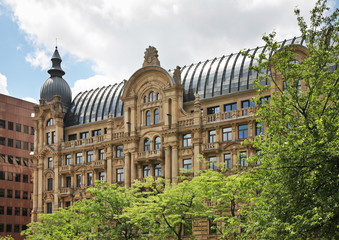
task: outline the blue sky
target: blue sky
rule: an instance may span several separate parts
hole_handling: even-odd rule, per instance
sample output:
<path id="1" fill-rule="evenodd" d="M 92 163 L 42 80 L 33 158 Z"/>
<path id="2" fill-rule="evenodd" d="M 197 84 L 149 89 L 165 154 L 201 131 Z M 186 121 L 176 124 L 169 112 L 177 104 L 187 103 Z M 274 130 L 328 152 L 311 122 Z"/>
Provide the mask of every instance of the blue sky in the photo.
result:
<path id="1" fill-rule="evenodd" d="M 298 35 L 298 27 L 293 12 L 295 6 L 299 6 L 306 18 L 315 1 L 309 0 L 214 0 L 207 1 L 199 0 L 126 0 L 122 1 L 100 0 L 95 1 L 87 0 L 78 1 L 74 0 L 41 1 L 37 0 L 0 0 L 0 93 L 35 102 L 39 101 L 40 87 L 49 76 L 47 71 L 51 65 L 50 59 L 57 41 L 59 52 L 63 60 L 62 67 L 66 74 L 64 78 L 72 88 L 73 98 L 79 92 L 128 79 L 143 64 L 143 53 L 150 44 L 158 49 L 161 66 L 168 69 L 186 65 L 232 53 L 245 48 L 253 48 L 262 44 L 261 35 L 276 30 L 279 41 Z M 331 0 L 328 5 L 333 9 L 338 8 L 338 1 Z"/>

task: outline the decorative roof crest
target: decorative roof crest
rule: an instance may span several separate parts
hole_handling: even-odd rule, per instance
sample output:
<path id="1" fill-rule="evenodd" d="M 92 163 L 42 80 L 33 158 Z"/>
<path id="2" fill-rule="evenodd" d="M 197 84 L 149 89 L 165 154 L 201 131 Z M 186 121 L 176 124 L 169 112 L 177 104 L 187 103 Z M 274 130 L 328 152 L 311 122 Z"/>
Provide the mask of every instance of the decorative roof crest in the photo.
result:
<path id="1" fill-rule="evenodd" d="M 176 84 L 181 85 L 181 67 L 177 66 L 175 70 L 174 69 L 173 77 L 176 83 Z"/>
<path id="2" fill-rule="evenodd" d="M 160 66 L 160 62 L 158 58 L 158 52 L 156 48 L 152 46 L 149 46 L 146 50 L 144 54 L 144 60 L 143 67 L 151 65 L 155 65 Z"/>

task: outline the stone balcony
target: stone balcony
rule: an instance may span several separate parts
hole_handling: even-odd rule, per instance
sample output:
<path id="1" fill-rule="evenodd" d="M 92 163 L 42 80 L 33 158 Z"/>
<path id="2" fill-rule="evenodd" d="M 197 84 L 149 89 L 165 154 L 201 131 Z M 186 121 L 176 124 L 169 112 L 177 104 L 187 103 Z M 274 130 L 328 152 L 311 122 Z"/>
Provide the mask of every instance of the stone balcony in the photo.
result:
<path id="1" fill-rule="evenodd" d="M 60 194 L 62 197 L 69 196 L 73 194 L 73 189 L 69 187 L 64 187 L 66 188 L 60 188 L 59 190 Z"/>
<path id="2" fill-rule="evenodd" d="M 105 169 L 106 167 L 106 161 L 104 160 L 99 160 L 91 162 L 91 166 L 95 169 Z"/>
<path id="3" fill-rule="evenodd" d="M 161 159 L 163 156 L 162 150 L 160 149 L 156 149 L 158 150 L 154 150 L 139 152 L 137 154 L 137 161 L 150 160 Z"/>
<path id="4" fill-rule="evenodd" d="M 67 141 L 62 143 L 62 148 L 73 148 L 78 146 L 82 146 L 91 145 L 98 143 L 103 142 L 105 138 L 105 135 L 100 135 L 102 136 L 96 136 L 89 138 L 80 139 L 71 141 Z"/>
<path id="5" fill-rule="evenodd" d="M 219 151 L 220 149 L 220 144 L 217 142 L 213 142 L 215 143 L 208 143 L 202 144 L 202 152 L 206 153 Z"/>
<path id="6" fill-rule="evenodd" d="M 63 173 L 67 174 L 72 172 L 74 168 L 74 165 L 63 165 L 62 167 L 61 165 L 59 170 L 61 174 Z"/>

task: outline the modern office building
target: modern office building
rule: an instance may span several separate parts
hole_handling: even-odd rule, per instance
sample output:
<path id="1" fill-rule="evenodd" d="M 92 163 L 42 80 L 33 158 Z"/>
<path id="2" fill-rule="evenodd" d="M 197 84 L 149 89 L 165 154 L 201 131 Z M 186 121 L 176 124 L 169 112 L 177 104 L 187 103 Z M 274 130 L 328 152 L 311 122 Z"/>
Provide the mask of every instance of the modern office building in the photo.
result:
<path id="1" fill-rule="evenodd" d="M 31 215 L 32 205 L 31 196 L 33 191 L 31 162 L 32 158 L 30 152 L 34 150 L 34 135 L 33 123 L 31 116 L 34 104 L 23 100 L 0 94 L 0 236 L 10 235 L 17 239 L 24 239 L 20 236 L 20 232 L 25 229 L 27 224 L 31 222 Z"/>
<path id="2" fill-rule="evenodd" d="M 257 110 L 250 99 L 256 95 L 252 81 L 257 78 L 257 74 L 249 69 L 252 65 L 257 64 L 256 60 L 240 53 L 231 54 L 168 71 L 161 67 L 157 50 L 151 46 L 146 49 L 142 67 L 132 74 L 128 81 L 82 92 L 73 98 L 70 88 L 63 78 L 64 72 L 60 67 L 61 59 L 57 49 L 53 53 L 50 75 L 41 88 L 39 105 L 34 106 L 34 124 L 35 134 L 34 157 L 34 180 L 32 220 L 37 222 L 39 213 L 51 213 L 61 207 L 67 207 L 77 200 L 89 196 L 84 191 L 98 179 L 130 187 L 135 179 L 142 179 L 148 176 L 163 177 L 175 183 L 182 169 L 191 169 L 192 176 L 199 170 L 209 168 L 213 169 L 247 167 L 246 158 L 257 152 L 252 146 L 239 144 L 246 138 L 252 139 L 263 132 L 262 124 L 257 122 L 253 116 Z M 300 38 L 295 38 L 282 42 L 282 46 L 297 44 L 296 50 L 301 57 L 308 53 Z M 207 239 L 209 224 L 207 220 L 205 226 L 200 227 L 198 239 Z M 266 50 L 265 46 L 249 50 L 249 54 L 256 56 Z M 203 163 L 198 159 L 201 153 L 209 163 Z M 266 97 L 268 100 L 272 92 L 267 92 Z"/>

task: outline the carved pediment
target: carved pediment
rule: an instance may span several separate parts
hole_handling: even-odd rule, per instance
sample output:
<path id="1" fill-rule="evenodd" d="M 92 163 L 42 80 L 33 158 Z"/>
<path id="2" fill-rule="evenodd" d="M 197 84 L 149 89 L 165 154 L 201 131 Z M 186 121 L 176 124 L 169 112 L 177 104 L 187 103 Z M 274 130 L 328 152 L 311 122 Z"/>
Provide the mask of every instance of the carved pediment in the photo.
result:
<path id="1" fill-rule="evenodd" d="M 144 60 L 143 67 L 151 65 L 155 65 L 160 66 L 160 62 L 158 58 L 158 52 L 156 48 L 152 46 L 149 46 L 146 50 L 144 54 Z"/>

